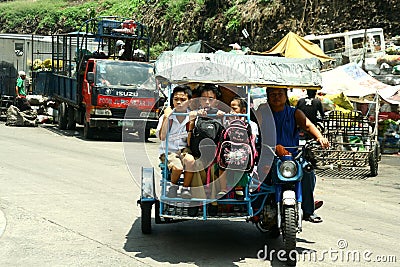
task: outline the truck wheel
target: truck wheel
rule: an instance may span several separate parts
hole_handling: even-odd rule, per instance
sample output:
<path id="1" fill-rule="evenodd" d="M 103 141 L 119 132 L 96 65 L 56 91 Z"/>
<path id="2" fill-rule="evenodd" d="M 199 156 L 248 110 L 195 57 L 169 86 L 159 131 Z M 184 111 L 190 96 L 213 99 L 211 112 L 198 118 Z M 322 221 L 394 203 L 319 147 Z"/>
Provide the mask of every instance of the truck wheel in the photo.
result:
<path id="1" fill-rule="evenodd" d="M 146 202 L 142 202 L 141 205 L 141 229 L 143 234 L 150 234 L 151 232 L 151 217 L 152 203 Z"/>
<path id="2" fill-rule="evenodd" d="M 283 236 L 284 248 L 286 252 L 287 262 L 288 266 L 295 266 L 297 261 L 296 257 L 296 253 L 292 252 L 297 250 L 296 249 L 296 240 L 297 228 L 296 226 L 297 224 L 295 208 L 294 206 L 286 206 L 288 207 L 284 207 L 284 213 Z"/>
<path id="3" fill-rule="evenodd" d="M 74 130 L 76 127 L 76 123 L 74 113 L 74 107 L 72 106 L 68 106 L 67 113 L 67 118 L 68 118 L 67 122 L 67 126 L 66 126 L 68 130 Z"/>
<path id="4" fill-rule="evenodd" d="M 376 146 L 370 154 L 369 157 L 370 175 L 372 177 L 374 177 L 378 175 L 378 149 Z"/>
<path id="5" fill-rule="evenodd" d="M 66 103 L 63 102 L 59 104 L 58 109 L 58 128 L 62 130 L 68 129 L 67 128 L 67 121 L 68 123 L 67 116 L 67 108 Z"/>
<path id="6" fill-rule="evenodd" d="M 87 139 L 92 139 L 94 136 L 94 129 L 89 126 L 89 124 L 85 119 L 84 124 L 84 138 Z"/>

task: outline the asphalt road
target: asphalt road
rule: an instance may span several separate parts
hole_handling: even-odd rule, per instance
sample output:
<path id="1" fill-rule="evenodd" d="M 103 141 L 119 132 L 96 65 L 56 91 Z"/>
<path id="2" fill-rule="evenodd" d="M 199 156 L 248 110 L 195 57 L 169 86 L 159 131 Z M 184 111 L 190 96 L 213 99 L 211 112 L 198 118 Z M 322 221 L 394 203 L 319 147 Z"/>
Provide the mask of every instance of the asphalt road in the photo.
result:
<path id="1" fill-rule="evenodd" d="M 157 164 L 157 143 L 123 142 L 116 140 L 104 140 L 88 141 L 83 139 L 81 130 L 60 132 L 52 126 L 33 128 L 8 127 L 0 122 L 0 266 L 240 266 L 285 266 L 271 250 L 279 250 L 282 245 L 282 240 L 266 239 L 251 223 L 220 221 L 191 221 L 173 224 L 153 225 L 153 234 L 145 236 L 140 233 L 140 209 L 136 204 L 140 191 L 136 181 L 140 178 L 140 167 Z M 400 266 L 400 257 L 398 241 L 400 237 L 400 156 L 383 156 L 379 169 L 379 175 L 373 178 L 366 176 L 369 170 L 327 170 L 319 174 L 315 193 L 318 199 L 324 200 L 325 204 L 318 212 L 325 222 L 318 224 L 304 223 L 303 233 L 298 234 L 298 252 L 313 252 L 313 259 L 300 260 L 297 266 Z M 353 255 L 361 255 L 359 260 Z"/>

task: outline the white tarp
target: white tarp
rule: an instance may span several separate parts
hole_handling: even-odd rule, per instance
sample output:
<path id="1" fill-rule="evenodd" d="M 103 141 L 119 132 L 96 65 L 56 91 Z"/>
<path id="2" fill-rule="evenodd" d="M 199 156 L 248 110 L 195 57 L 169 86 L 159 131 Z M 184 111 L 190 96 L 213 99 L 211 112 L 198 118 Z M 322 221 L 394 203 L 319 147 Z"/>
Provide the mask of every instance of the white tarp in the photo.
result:
<path id="1" fill-rule="evenodd" d="M 393 86 L 385 84 L 375 79 L 364 71 L 355 63 L 350 63 L 326 72 L 322 72 L 322 92 L 328 94 L 338 94 L 342 92 L 349 97 L 357 97 L 361 98 L 365 96 L 378 93 L 382 98 L 391 103 L 396 104 L 400 104 L 394 97 L 400 90 L 400 86 Z"/>
<path id="2" fill-rule="evenodd" d="M 230 53 L 188 53 L 167 51 L 162 53 L 155 63 L 155 72 L 157 77 L 162 77 L 173 83 L 194 82 L 206 82 L 218 84 L 248 84 L 268 86 L 279 86 L 311 88 L 320 88 L 321 84 L 321 77 L 319 69 L 320 65 L 319 60 L 315 58 L 303 59 L 296 59 L 277 57 L 246 55 L 241 55 Z"/>

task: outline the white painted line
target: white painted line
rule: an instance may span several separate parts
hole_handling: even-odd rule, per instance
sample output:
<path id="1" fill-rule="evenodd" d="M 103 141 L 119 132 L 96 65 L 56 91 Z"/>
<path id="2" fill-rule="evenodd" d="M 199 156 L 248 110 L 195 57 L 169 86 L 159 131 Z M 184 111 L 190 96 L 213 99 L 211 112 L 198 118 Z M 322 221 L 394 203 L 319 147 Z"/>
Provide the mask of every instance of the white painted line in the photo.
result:
<path id="1" fill-rule="evenodd" d="M 3 234 L 6 228 L 6 218 L 3 212 L 0 209 L 0 239 Z"/>

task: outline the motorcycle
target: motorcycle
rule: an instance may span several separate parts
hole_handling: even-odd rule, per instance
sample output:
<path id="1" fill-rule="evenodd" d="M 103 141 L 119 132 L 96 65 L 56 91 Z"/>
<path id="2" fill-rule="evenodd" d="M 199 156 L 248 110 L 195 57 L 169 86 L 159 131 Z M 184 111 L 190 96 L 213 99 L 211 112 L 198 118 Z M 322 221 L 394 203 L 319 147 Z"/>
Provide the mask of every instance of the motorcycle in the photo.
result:
<path id="1" fill-rule="evenodd" d="M 266 179 L 259 187 L 258 192 L 250 193 L 253 209 L 257 211 L 250 219 L 260 231 L 269 233 L 272 238 L 278 238 L 282 232 L 286 260 L 289 265 L 296 264 L 296 256 L 294 251 L 296 251 L 296 235 L 302 231 L 302 225 L 303 213 L 301 205 L 303 200 L 302 197 L 302 189 L 301 182 L 304 175 L 313 171 L 313 166 L 310 162 L 311 150 L 317 143 L 312 140 L 308 140 L 303 146 L 299 146 L 297 153 L 282 156 L 278 156 L 274 150 L 269 148 L 274 155 L 274 160 L 269 173 Z"/>

